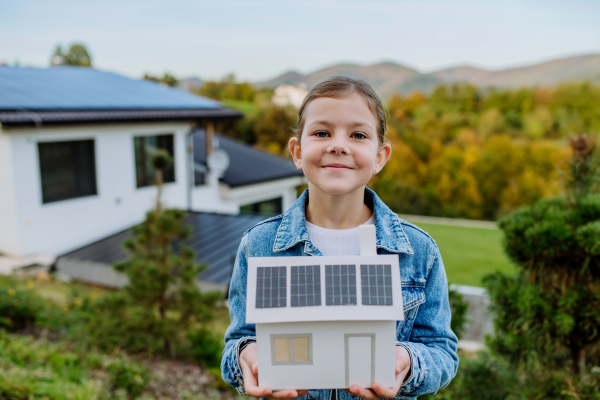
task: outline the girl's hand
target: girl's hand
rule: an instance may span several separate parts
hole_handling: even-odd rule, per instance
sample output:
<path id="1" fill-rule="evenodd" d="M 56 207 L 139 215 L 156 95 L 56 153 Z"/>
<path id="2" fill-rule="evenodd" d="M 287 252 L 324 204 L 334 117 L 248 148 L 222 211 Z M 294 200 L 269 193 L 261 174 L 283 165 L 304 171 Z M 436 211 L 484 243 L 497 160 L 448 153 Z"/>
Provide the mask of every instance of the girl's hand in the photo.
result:
<path id="1" fill-rule="evenodd" d="M 240 364 L 242 371 L 245 389 L 247 395 L 255 398 L 267 397 L 274 400 L 277 399 L 290 399 L 302 396 L 308 394 L 308 390 L 296 390 L 292 389 L 272 391 L 269 387 L 258 387 L 258 368 L 256 343 L 251 343 L 243 349 L 240 355 Z"/>
<path id="2" fill-rule="evenodd" d="M 395 388 L 388 388 L 378 383 L 374 383 L 371 385 L 371 389 L 364 388 L 359 385 L 353 385 L 345 391 L 356 396 L 369 400 L 375 400 L 379 398 L 394 398 L 398 392 L 406 376 L 410 372 L 411 362 L 410 355 L 404 346 L 396 346 L 395 384 Z"/>

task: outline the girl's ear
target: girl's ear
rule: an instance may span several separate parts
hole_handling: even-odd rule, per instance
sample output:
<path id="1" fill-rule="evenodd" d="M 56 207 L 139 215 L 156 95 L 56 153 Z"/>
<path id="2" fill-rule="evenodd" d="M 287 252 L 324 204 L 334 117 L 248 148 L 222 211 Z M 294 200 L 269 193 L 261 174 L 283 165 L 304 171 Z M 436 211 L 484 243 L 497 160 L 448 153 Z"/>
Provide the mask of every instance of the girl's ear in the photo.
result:
<path id="1" fill-rule="evenodd" d="M 302 166 L 302 154 L 300 144 L 300 139 L 296 137 L 293 137 L 289 139 L 288 144 L 288 148 L 295 164 L 297 168 L 301 168 Z"/>
<path id="2" fill-rule="evenodd" d="M 376 157 L 375 168 L 375 173 L 377 173 L 381 171 L 389 159 L 390 158 L 392 149 L 390 143 L 386 143 L 380 147 L 378 151 L 378 153 Z"/>

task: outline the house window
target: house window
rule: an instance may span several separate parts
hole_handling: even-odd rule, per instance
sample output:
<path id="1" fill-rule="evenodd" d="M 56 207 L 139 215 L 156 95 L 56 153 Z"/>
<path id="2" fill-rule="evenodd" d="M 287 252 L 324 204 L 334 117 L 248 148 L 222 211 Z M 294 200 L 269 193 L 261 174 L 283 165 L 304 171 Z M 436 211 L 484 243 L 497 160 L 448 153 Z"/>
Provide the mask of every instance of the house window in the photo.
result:
<path id="1" fill-rule="evenodd" d="M 286 307 L 286 267 L 257 267 L 256 308 L 267 308 Z"/>
<path id="2" fill-rule="evenodd" d="M 281 335 L 271 335 L 271 342 L 272 364 L 276 365 L 287 364 L 285 365 L 296 364 L 312 364 L 313 360 L 312 353 L 312 334 L 303 334 Z"/>
<path id="3" fill-rule="evenodd" d="M 264 201 L 242 206 L 239 208 L 242 213 L 267 214 L 281 214 L 283 211 L 283 201 L 281 197 L 273 199 Z"/>
<path id="4" fill-rule="evenodd" d="M 38 149 L 43 203 L 48 203 L 63 200 L 88 196 L 97 194 L 96 179 L 94 139 L 73 141 L 38 143 Z"/>
<path id="5" fill-rule="evenodd" d="M 362 305 L 393 305 L 391 270 L 391 265 L 361 265 L 361 278 L 362 300 Z"/>
<path id="6" fill-rule="evenodd" d="M 321 305 L 320 267 L 319 265 L 315 265 L 311 266 L 291 266 L 291 307 L 314 306 Z"/>
<path id="7" fill-rule="evenodd" d="M 136 176 L 136 184 L 138 188 L 154 185 L 155 181 L 156 170 L 152 167 L 151 162 L 153 153 L 158 150 L 166 150 L 174 161 L 174 140 L 172 134 L 164 135 L 146 136 L 134 137 Z M 163 174 L 163 183 L 175 182 L 175 172 L 174 163 L 171 167 L 165 170 Z"/>
<path id="8" fill-rule="evenodd" d="M 326 281 L 326 305 L 357 305 L 356 292 L 356 270 L 355 265 L 325 265 Z"/>

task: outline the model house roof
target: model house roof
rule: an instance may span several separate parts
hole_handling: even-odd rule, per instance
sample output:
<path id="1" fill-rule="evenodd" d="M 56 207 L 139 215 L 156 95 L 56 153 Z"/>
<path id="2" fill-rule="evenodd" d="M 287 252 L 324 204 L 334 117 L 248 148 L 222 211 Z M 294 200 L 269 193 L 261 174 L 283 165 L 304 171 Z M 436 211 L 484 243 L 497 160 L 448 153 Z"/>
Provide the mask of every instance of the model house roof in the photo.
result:
<path id="1" fill-rule="evenodd" d="M 216 135 L 219 142 L 219 147 L 228 153 L 230 160 L 230 164 L 220 181 L 231 187 L 235 187 L 298 176 L 303 176 L 303 172 L 297 170 L 295 166 L 291 160 L 268 153 L 232 139 L 221 135 Z M 194 158 L 195 162 L 206 165 L 206 147 L 205 134 L 204 130 L 198 129 L 194 131 Z"/>
<path id="2" fill-rule="evenodd" d="M 242 117 L 240 112 L 223 107 L 219 102 L 146 80 L 131 79 L 120 75 L 90 68 L 61 66 L 46 69 L 9 67 L 0 67 L 0 122 L 6 126 L 70 123 L 91 123 L 115 121 L 122 122 L 158 120 L 190 120 L 204 118 L 221 118 Z"/>
<path id="3" fill-rule="evenodd" d="M 216 285 L 227 286 L 230 280 L 233 266 L 239 243 L 244 232 L 257 223 L 265 219 L 264 215 L 243 214 L 239 215 L 231 215 L 196 212 L 189 212 L 185 220 L 191 227 L 193 232 L 188 244 L 196 251 L 198 263 L 208 263 L 208 268 L 199 275 L 198 279 Z M 94 265 L 96 271 L 88 273 L 89 278 L 96 277 L 96 284 L 108 284 L 102 281 L 102 269 L 108 269 L 112 274 L 112 263 L 126 259 L 127 255 L 122 245 L 124 240 L 131 236 L 131 228 L 98 241 L 58 257 L 57 263 L 59 266 L 62 258 L 73 262 L 84 261 L 86 265 Z"/>
<path id="4" fill-rule="evenodd" d="M 246 310 L 246 323 L 268 323 L 322 321 L 359 321 L 387 320 L 396 321 L 404 319 L 402 291 L 398 255 L 386 255 L 274 257 L 250 257 L 248 263 Z"/>

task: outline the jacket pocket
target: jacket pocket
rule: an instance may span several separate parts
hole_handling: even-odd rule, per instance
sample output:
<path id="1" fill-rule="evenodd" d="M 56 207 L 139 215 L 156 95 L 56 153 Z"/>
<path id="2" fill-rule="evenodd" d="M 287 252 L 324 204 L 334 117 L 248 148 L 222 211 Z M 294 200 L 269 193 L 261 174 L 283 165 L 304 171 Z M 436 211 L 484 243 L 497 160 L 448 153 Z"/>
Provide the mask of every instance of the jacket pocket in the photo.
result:
<path id="1" fill-rule="evenodd" d="M 406 318 L 409 312 L 425 302 L 426 298 L 425 297 L 424 288 L 411 282 L 402 282 L 402 290 L 403 306 L 405 317 Z"/>

